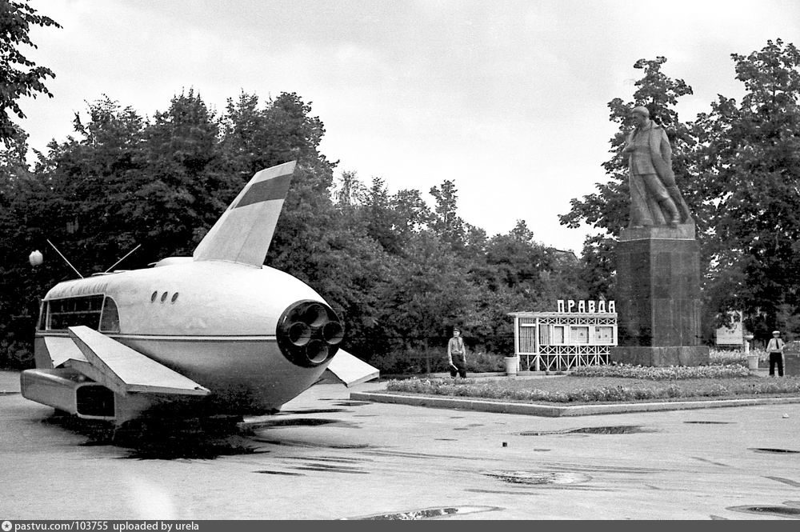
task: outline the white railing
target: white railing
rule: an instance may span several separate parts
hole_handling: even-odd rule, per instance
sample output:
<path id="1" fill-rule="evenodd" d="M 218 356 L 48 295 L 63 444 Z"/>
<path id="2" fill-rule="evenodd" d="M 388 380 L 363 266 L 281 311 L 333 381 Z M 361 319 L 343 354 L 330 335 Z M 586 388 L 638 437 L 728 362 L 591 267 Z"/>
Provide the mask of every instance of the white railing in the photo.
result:
<path id="1" fill-rule="evenodd" d="M 609 364 L 609 346 L 561 346 L 542 346 L 540 353 L 530 354 L 520 353 L 520 367 L 528 371 L 568 371 L 575 367 Z"/>

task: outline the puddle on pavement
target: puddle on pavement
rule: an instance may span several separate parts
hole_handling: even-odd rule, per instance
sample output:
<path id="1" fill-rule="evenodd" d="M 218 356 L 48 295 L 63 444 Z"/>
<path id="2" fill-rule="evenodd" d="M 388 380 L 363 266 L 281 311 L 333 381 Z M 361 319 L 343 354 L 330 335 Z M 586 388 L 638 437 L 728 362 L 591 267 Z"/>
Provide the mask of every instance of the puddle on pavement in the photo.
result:
<path id="1" fill-rule="evenodd" d="M 126 448 L 127 455 L 123 458 L 143 460 L 172 460 L 185 459 L 210 460 L 225 456 L 265 454 L 270 452 L 251 443 L 251 441 L 236 435 L 221 436 L 210 436 L 201 432 L 193 431 L 176 431 L 160 434 L 151 434 L 131 433 L 113 438 L 113 446 Z M 103 443 L 90 441 L 84 445 L 103 445 Z"/>
<path id="2" fill-rule="evenodd" d="M 371 515 L 358 517 L 343 518 L 339 520 L 422 520 L 446 518 L 452 517 L 458 515 L 464 515 L 483 512 L 500 510 L 502 508 L 483 506 L 465 506 L 463 507 L 446 507 L 430 508 L 399 512 Z"/>
<path id="3" fill-rule="evenodd" d="M 88 438 L 88 442 L 83 445 L 111 445 L 114 438 L 115 430 L 113 424 L 107 421 L 80 419 L 76 416 L 66 415 L 58 411 L 49 417 L 41 419 L 41 423 L 47 425 L 53 425 L 59 428 Z"/>
<path id="4" fill-rule="evenodd" d="M 362 429 L 360 424 L 337 419 L 319 418 L 291 418 L 289 419 L 273 419 L 262 421 L 248 429 L 248 435 L 252 438 L 261 441 L 265 441 L 267 437 L 270 443 L 277 443 L 267 436 L 274 431 L 286 428 L 293 428 L 329 426 L 338 428 L 355 429 Z"/>
<path id="5" fill-rule="evenodd" d="M 645 429 L 640 426 L 609 426 L 607 427 L 591 427 L 576 429 L 569 432 L 573 433 L 596 434 L 630 434 L 639 433 L 656 432 L 651 429 Z"/>
<path id="6" fill-rule="evenodd" d="M 224 456 L 263 454 L 270 452 L 263 448 L 263 444 L 312 448 L 347 449 L 364 449 L 370 446 L 366 444 L 315 443 L 280 439 L 273 436 L 277 429 L 292 427 L 312 427 L 331 425 L 346 428 L 361 428 L 358 424 L 332 419 L 304 418 L 284 418 L 279 416 L 259 423 L 256 429 L 240 431 L 233 424 L 228 431 L 206 432 L 201 425 L 189 423 L 178 426 L 166 425 L 134 426 L 116 431 L 112 423 L 79 419 L 73 416 L 54 415 L 41 421 L 43 423 L 56 425 L 61 428 L 86 437 L 87 441 L 81 446 L 113 446 L 125 449 L 128 455 L 121 458 L 145 460 L 150 459 L 172 460 L 183 459 L 209 460 Z M 331 408 L 323 413 L 330 413 Z"/>
<path id="7" fill-rule="evenodd" d="M 684 421 L 685 424 L 703 424 L 718 425 L 727 424 L 731 424 L 734 422 L 718 421 Z"/>
<path id="8" fill-rule="evenodd" d="M 336 413 L 340 413 L 344 411 L 344 409 L 338 408 L 330 408 L 326 409 L 310 409 L 290 410 L 282 411 L 276 415 L 299 414 L 305 415 L 314 414 L 321 414 Z"/>
<path id="9" fill-rule="evenodd" d="M 294 418 L 292 419 L 276 419 L 263 421 L 258 423 L 258 428 L 256 432 L 264 429 L 273 428 L 307 426 L 309 427 L 341 423 L 340 420 L 320 418 Z"/>
<path id="10" fill-rule="evenodd" d="M 776 481 L 796 488 L 800 488 L 800 482 L 793 480 L 780 477 L 770 476 L 763 477 L 765 478 Z M 798 503 L 793 502 L 787 502 L 783 504 L 796 505 Z"/>
<path id="11" fill-rule="evenodd" d="M 495 478 L 511 484 L 538 485 L 546 485 L 553 484 L 557 485 L 574 484 L 580 484 L 588 482 L 592 480 L 590 476 L 582 473 L 562 472 L 541 472 L 519 471 L 495 471 L 483 473 L 487 476 Z"/>
<path id="12" fill-rule="evenodd" d="M 648 433 L 657 431 L 650 429 L 646 429 L 640 426 L 624 426 L 614 426 L 592 427 L 588 427 L 573 429 L 568 429 L 553 431 L 525 431 L 518 434 L 525 436 L 562 435 L 565 434 L 611 434 L 615 435 L 622 434 Z"/>
<path id="13" fill-rule="evenodd" d="M 360 464 L 368 462 L 371 463 L 373 460 L 366 458 L 330 457 L 315 457 L 311 458 L 307 456 L 303 457 L 286 456 L 282 458 L 287 461 L 291 461 L 318 462 L 340 464 Z"/>
<path id="14" fill-rule="evenodd" d="M 695 460 L 702 461 L 702 462 L 717 466 L 724 467 L 732 467 L 728 464 L 718 462 L 704 458 L 700 457 L 692 456 L 691 458 Z"/>
<path id="15" fill-rule="evenodd" d="M 369 473 L 358 468 L 339 465 L 319 464 L 310 463 L 302 466 L 299 466 L 292 468 L 301 471 L 331 472 L 338 473 L 368 475 Z"/>
<path id="16" fill-rule="evenodd" d="M 5 396 L 20 395 L 20 392 L 10 391 L 0 391 L 0 397 Z"/>
<path id="17" fill-rule="evenodd" d="M 737 506 L 727 508 L 727 510 L 744 513 L 763 515 L 769 515 L 781 517 L 786 517 L 796 519 L 800 519 L 800 508 L 793 506 Z"/>
<path id="18" fill-rule="evenodd" d="M 796 454 L 800 453 L 800 451 L 796 450 L 785 449 L 773 448 L 749 448 L 749 450 L 760 453 L 788 454 Z"/>
<path id="19" fill-rule="evenodd" d="M 269 452 L 242 435 L 233 425 L 221 430 L 205 430 L 202 424 L 180 424 L 175 426 L 158 423 L 156 425 L 143 428 L 137 427 L 119 431 L 114 435 L 113 444 L 119 447 L 125 447 L 128 454 L 126 458 L 142 460 L 170 460 L 185 459 L 210 460 L 225 456 L 264 454 Z"/>
<path id="20" fill-rule="evenodd" d="M 337 406 L 361 406 L 371 404 L 370 402 L 366 401 L 360 401 L 353 400 L 349 401 L 343 401 L 335 403 L 333 403 Z"/>
<path id="21" fill-rule="evenodd" d="M 529 490 L 521 491 L 523 490 L 518 490 L 514 491 L 510 490 L 493 490 L 485 489 L 469 488 L 464 490 L 465 491 L 471 493 L 487 494 L 500 495 L 511 495 L 527 497 L 530 497 L 535 494 Z"/>
<path id="22" fill-rule="evenodd" d="M 370 448 L 370 444 L 347 444 L 321 443 L 305 441 L 291 440 L 272 438 L 262 435 L 260 436 L 256 435 L 249 438 L 255 442 L 280 446 L 304 448 L 340 449 L 366 449 Z"/>
<path id="23" fill-rule="evenodd" d="M 668 471 L 663 469 L 643 468 L 627 467 L 611 466 L 600 464 L 565 464 L 551 463 L 548 467 L 554 469 L 572 472 L 584 472 L 604 474 L 646 475 L 652 475 Z"/>
<path id="24" fill-rule="evenodd" d="M 170 460 L 185 459 L 208 460 L 214 459 L 224 456 L 231 456 L 261 454 L 265 454 L 269 452 L 247 445 L 235 444 L 228 442 L 210 442 L 196 441 L 189 443 L 185 442 L 181 443 L 167 442 L 160 443 L 156 442 L 149 442 L 143 445 L 139 444 L 134 448 L 130 449 L 126 458 L 142 460 Z"/>
<path id="25" fill-rule="evenodd" d="M 289 472 L 285 471 L 263 470 L 258 470 L 253 473 L 262 474 L 274 475 L 283 476 L 306 476 L 301 473 Z"/>
<path id="26" fill-rule="evenodd" d="M 224 456 L 263 454 L 269 452 L 253 445 L 251 441 L 242 437 L 234 426 L 228 426 L 229 431 L 205 430 L 201 423 L 188 420 L 179 423 L 167 422 L 132 423 L 116 428 L 112 423 L 105 421 L 87 420 L 68 415 L 54 415 L 41 421 L 42 423 L 55 425 L 64 430 L 86 437 L 86 441 L 78 445 L 85 447 L 94 447 L 107 446 L 121 448 L 126 454 L 120 457 L 124 459 L 152 460 L 171 460 L 186 459 L 209 460 Z"/>

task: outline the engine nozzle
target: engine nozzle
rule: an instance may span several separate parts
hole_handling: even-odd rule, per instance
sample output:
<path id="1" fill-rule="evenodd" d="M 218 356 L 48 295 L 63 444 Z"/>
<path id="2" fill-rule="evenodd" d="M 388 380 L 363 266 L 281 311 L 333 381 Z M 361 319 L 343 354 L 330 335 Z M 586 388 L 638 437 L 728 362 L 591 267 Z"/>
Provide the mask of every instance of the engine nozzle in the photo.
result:
<path id="1" fill-rule="evenodd" d="M 323 363 L 335 354 L 344 336 L 344 328 L 336 315 L 329 306 L 317 301 L 305 300 L 296 303 L 287 308 L 279 319 L 277 327 L 277 340 L 282 352 L 286 358 L 296 365 L 303 367 L 314 367 Z"/>

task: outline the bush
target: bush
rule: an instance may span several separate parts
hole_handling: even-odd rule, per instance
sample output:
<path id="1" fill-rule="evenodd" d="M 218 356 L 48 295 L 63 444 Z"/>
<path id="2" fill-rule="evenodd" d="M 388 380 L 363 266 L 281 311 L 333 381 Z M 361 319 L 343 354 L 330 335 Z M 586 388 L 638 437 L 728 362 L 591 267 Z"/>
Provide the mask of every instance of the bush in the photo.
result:
<path id="1" fill-rule="evenodd" d="M 3 340 L 0 344 L 0 368 L 16 370 L 20 370 L 29 369 L 34 367 L 34 355 L 28 344 L 20 342 Z"/>
<path id="2" fill-rule="evenodd" d="M 382 374 L 395 375 L 424 375 L 428 373 L 427 369 L 430 365 L 430 373 L 445 373 L 449 372 L 446 350 L 442 349 L 432 349 L 428 350 L 411 350 L 404 352 L 392 352 L 385 355 L 377 355 L 370 359 L 370 364 L 379 369 Z M 488 373 L 505 371 L 503 356 L 481 352 L 467 352 L 467 373 Z"/>
<path id="3" fill-rule="evenodd" d="M 740 350 L 724 350 L 710 349 L 710 365 L 740 365 L 747 367 L 748 364 L 747 357 L 744 351 Z M 768 361 L 769 357 L 767 352 L 762 349 L 751 349 L 747 355 L 756 355 L 759 357 L 759 361 Z"/>

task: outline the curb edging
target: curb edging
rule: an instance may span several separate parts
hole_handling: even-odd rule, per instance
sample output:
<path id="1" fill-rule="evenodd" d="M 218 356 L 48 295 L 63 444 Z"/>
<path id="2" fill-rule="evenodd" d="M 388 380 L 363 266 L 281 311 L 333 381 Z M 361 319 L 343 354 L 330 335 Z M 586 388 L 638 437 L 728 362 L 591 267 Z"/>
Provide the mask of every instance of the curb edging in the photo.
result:
<path id="1" fill-rule="evenodd" d="M 649 403 L 626 403 L 566 406 L 554 406 L 538 404 L 516 403 L 474 399 L 464 399 L 448 397 L 417 396 L 380 392 L 351 392 L 350 399 L 355 400 L 436 408 L 458 409 L 497 413 L 503 413 L 549 417 L 564 417 L 609 414 L 699 409 L 712 408 L 800 403 L 800 397 L 714 400 Z"/>

